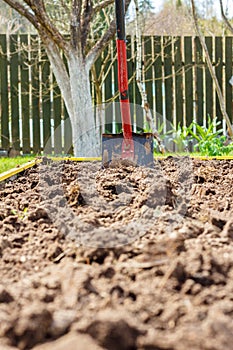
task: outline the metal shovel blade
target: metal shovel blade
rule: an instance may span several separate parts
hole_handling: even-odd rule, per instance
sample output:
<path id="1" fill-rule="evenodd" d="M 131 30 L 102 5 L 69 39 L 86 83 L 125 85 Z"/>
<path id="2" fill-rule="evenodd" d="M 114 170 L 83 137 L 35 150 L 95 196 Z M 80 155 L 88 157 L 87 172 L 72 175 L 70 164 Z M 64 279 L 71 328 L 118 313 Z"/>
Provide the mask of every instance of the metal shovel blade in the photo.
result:
<path id="1" fill-rule="evenodd" d="M 115 162 L 123 161 L 136 166 L 143 166 L 152 168 L 154 159 L 153 156 L 153 137 L 152 133 L 143 133 L 139 134 L 135 133 L 132 133 L 132 136 L 134 144 L 134 159 L 122 159 L 122 145 L 124 140 L 123 133 L 118 134 L 102 134 L 102 165 L 105 169 Z"/>

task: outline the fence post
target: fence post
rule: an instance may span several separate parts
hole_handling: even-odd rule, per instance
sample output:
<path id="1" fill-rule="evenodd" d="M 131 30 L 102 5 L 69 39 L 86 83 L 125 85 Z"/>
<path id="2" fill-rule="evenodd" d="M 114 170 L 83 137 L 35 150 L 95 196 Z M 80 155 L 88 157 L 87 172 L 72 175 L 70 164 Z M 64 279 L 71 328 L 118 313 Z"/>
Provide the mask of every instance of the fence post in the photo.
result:
<path id="1" fill-rule="evenodd" d="M 19 94 L 18 96 L 19 81 L 18 70 L 19 64 L 18 55 L 19 57 L 18 46 L 18 41 L 17 43 L 18 36 L 16 35 L 11 35 L 10 38 L 10 81 L 11 87 L 10 85 L 11 101 L 11 118 L 12 140 L 12 146 L 16 153 L 20 151 L 20 143 L 19 122 Z"/>
<path id="2" fill-rule="evenodd" d="M 231 36 L 225 38 L 225 79 L 226 99 L 226 106 L 227 114 L 228 114 L 231 121 L 233 124 L 233 89 L 229 82 L 230 79 L 232 75 L 233 63 L 232 59 L 233 55 L 233 37 Z"/>
<path id="3" fill-rule="evenodd" d="M 29 118 L 30 114 L 29 95 L 29 78 L 28 55 L 28 36 L 27 34 L 24 34 L 20 35 L 20 53 L 19 51 L 20 59 L 20 73 L 21 95 L 21 101 L 22 111 L 21 109 L 22 117 L 22 137 L 23 135 L 22 144 L 22 148 L 23 154 L 29 154 L 30 152 L 30 131 Z M 24 44 L 25 48 L 23 46 Z"/>
<path id="4" fill-rule="evenodd" d="M 38 36 L 34 35 L 30 36 L 31 58 L 31 89 L 32 97 L 31 95 L 32 103 L 32 112 L 33 144 L 33 153 L 36 154 L 41 154 L 40 137 L 40 105 L 39 82 L 39 54 L 37 50 L 36 52 L 34 46 L 33 48 L 31 47 L 35 45 L 38 49 L 39 45 L 39 40 Z"/>
<path id="5" fill-rule="evenodd" d="M 206 116 L 204 116 L 205 118 L 209 116 L 213 116 L 213 103 L 214 105 L 213 98 L 213 81 L 207 65 L 206 63 L 205 70 L 205 110 Z M 213 41 L 212 37 L 206 37 L 205 40 L 206 44 L 209 54 L 211 60 L 213 60 Z"/>
<path id="6" fill-rule="evenodd" d="M 184 51 L 185 75 L 185 116 L 186 126 L 190 125 L 193 120 L 193 68 L 193 62 L 192 55 L 193 51 L 192 42 L 192 37 L 185 37 L 184 40 L 184 47 L 185 53 Z"/>
<path id="7" fill-rule="evenodd" d="M 8 80 L 8 69 L 7 52 L 7 48 L 6 35 L 2 34 L 0 34 L 0 42 L 2 53 L 0 56 L 0 73 L 1 81 L 0 79 L 1 99 L 1 147 L 5 149 L 9 149 L 9 101 Z"/>

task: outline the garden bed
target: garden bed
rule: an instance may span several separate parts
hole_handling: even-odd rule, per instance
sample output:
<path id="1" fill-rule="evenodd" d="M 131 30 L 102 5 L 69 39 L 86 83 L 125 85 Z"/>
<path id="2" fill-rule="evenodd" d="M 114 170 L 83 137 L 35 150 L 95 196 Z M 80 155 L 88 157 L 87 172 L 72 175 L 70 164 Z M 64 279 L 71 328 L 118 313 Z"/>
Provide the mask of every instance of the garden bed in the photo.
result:
<path id="1" fill-rule="evenodd" d="M 30 349 L 45 350 L 78 349 L 141 350 L 232 349 L 233 337 L 233 185 L 233 160 L 205 160 L 169 157 L 155 162 L 154 169 L 135 168 L 125 164 L 119 164 L 103 170 L 99 162 L 88 163 L 56 162 L 44 159 L 42 163 L 24 171 L 16 180 L 0 184 L 0 270 L 1 274 L 0 289 L 0 339 L 1 349 Z"/>

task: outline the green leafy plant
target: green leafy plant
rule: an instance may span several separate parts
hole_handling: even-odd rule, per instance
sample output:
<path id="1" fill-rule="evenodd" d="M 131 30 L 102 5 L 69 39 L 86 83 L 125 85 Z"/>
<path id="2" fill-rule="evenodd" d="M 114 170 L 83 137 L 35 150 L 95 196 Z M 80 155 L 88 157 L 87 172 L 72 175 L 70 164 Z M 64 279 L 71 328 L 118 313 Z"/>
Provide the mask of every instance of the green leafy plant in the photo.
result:
<path id="1" fill-rule="evenodd" d="M 181 126 L 180 122 L 179 122 L 175 131 L 174 133 L 173 131 L 173 140 L 174 142 L 177 146 L 178 151 L 182 151 L 187 150 L 188 146 L 188 140 L 189 132 L 187 127 L 185 126 Z"/>
<path id="2" fill-rule="evenodd" d="M 201 126 L 195 122 L 191 123 L 187 130 L 188 134 L 190 134 L 193 138 L 197 140 L 198 144 L 193 147 L 198 148 L 201 155 L 214 156 L 230 155 L 233 151 L 233 143 L 227 144 L 227 137 L 221 134 L 223 133 L 223 129 L 215 129 L 222 123 L 219 121 L 215 118 L 211 119 L 208 115 L 208 127 Z M 192 131 L 194 126 L 196 128 L 196 132 Z"/>
<path id="3" fill-rule="evenodd" d="M 226 136 L 219 136 L 221 137 L 209 140 L 203 141 L 205 140 L 201 140 L 198 145 L 201 156 L 202 155 L 216 156 L 229 155 L 232 153 L 233 153 L 233 143 L 226 145 Z"/>
<path id="4" fill-rule="evenodd" d="M 171 124 L 170 123 L 171 129 L 164 134 L 164 136 L 167 140 L 168 144 L 172 145 L 170 146 L 173 150 L 173 148 L 172 144 L 174 144 L 176 152 L 187 152 L 188 148 L 188 144 L 190 140 L 190 135 L 189 137 L 188 129 L 186 126 L 182 126 L 180 122 L 179 122 L 177 126 L 178 127 L 176 127 Z"/>

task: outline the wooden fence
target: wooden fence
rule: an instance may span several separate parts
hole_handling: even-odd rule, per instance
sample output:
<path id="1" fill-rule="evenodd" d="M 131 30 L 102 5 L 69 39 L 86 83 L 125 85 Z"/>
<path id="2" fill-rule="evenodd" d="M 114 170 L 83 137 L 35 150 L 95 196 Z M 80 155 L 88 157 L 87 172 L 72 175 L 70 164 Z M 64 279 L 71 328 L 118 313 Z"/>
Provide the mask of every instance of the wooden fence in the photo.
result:
<path id="1" fill-rule="evenodd" d="M 8 148 L 12 145 L 15 150 L 21 150 L 24 154 L 31 153 L 40 154 L 45 144 L 47 144 L 47 150 L 59 154 L 66 150 L 71 141 L 71 129 L 68 116 L 44 49 L 36 35 L 0 35 L 0 91 L 1 107 L 0 116 L 1 148 Z M 165 133 L 168 128 L 176 128 L 178 124 L 189 125 L 194 119 L 201 125 L 206 125 L 208 115 L 212 117 L 217 116 L 222 122 L 223 130 L 227 130 L 220 109 L 215 87 L 210 75 L 199 39 L 195 37 L 143 37 L 143 78 L 149 101 L 156 122 L 162 124 L 161 130 Z M 117 68 L 115 49 L 115 41 L 109 47 L 96 62 L 95 67 L 90 75 L 93 103 L 107 102 L 118 99 Z M 233 72 L 232 48 L 233 37 L 206 37 L 205 41 L 224 97 L 227 112 L 232 122 L 232 87 L 229 82 Z M 136 59 L 136 50 L 134 38 L 130 37 L 128 41 L 128 55 L 129 87 L 130 101 L 134 104 L 141 105 L 141 99 L 135 79 Z M 117 120 L 108 113 L 105 121 L 108 126 L 109 131 L 116 131 Z M 134 125 L 145 125 L 142 113 L 138 113 L 134 118 Z M 54 140 L 54 130 L 61 125 L 60 131 Z M 100 80 L 100 72 L 104 80 Z M 101 71 L 101 65 L 105 67 Z"/>

